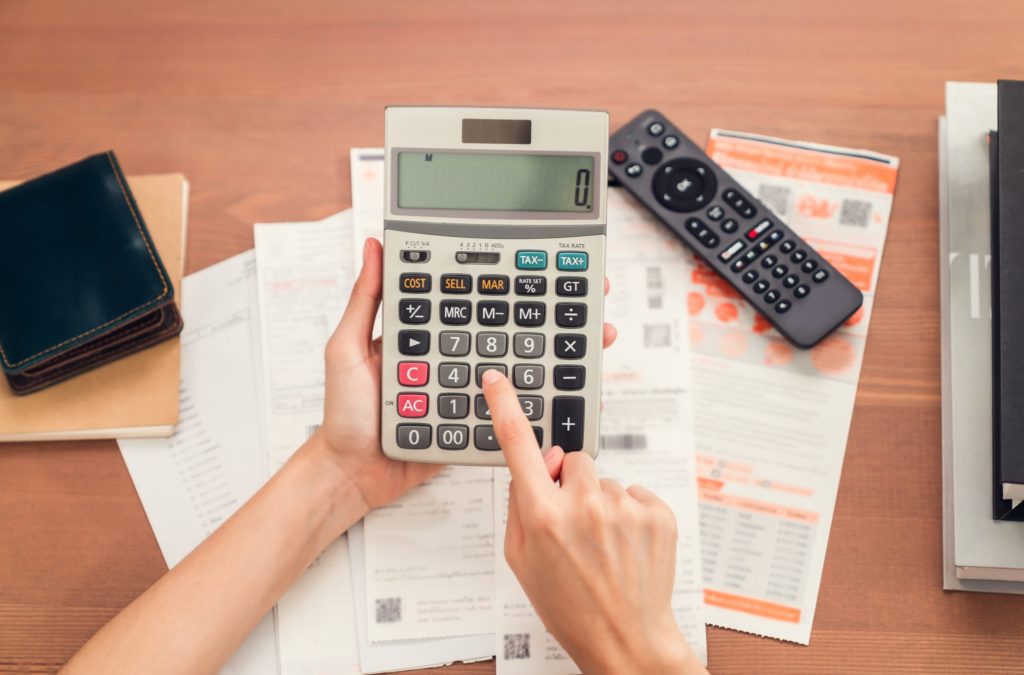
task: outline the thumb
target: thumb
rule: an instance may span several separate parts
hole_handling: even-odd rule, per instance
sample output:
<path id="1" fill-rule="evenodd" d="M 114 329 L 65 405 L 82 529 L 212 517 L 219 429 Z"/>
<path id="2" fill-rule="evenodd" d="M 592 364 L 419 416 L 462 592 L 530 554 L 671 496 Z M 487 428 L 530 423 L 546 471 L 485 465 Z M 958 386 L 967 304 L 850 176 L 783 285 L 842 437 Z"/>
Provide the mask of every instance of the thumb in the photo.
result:
<path id="1" fill-rule="evenodd" d="M 352 348 L 367 349 L 370 341 L 377 310 L 380 304 L 382 287 L 382 246 L 375 238 L 368 238 L 364 244 L 363 255 L 363 266 L 351 292 L 348 304 L 340 322 L 330 341 L 343 348 Z"/>

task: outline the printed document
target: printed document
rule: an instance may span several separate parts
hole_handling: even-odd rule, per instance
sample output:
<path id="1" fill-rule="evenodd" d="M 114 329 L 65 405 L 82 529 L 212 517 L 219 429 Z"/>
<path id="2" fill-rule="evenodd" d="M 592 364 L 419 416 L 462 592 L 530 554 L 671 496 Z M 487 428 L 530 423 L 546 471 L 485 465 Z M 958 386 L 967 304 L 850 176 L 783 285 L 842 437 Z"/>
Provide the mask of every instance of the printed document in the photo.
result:
<path id="1" fill-rule="evenodd" d="M 357 675 L 361 673 L 357 640 L 356 618 L 347 537 L 342 536 L 324 551 L 280 600 L 277 605 L 277 627 L 282 675 Z"/>
<path id="2" fill-rule="evenodd" d="M 264 483 L 266 472 L 259 446 L 257 383 L 259 349 L 254 254 L 250 250 L 187 277 L 183 280 L 183 316 L 186 328 L 182 334 L 181 379 L 181 416 L 172 438 L 118 440 L 118 444 L 168 567 L 174 567 L 229 517 Z M 232 675 L 276 675 L 279 667 L 273 616 L 269 613 L 257 626 L 222 672 Z"/>
<path id="3" fill-rule="evenodd" d="M 315 222 L 256 224 L 254 230 L 258 276 L 258 290 L 262 343 L 262 408 L 265 431 L 265 450 L 270 473 L 276 472 L 298 447 L 307 440 L 322 422 L 324 379 L 324 349 L 346 306 L 354 279 L 351 228 L 351 211 L 345 211 Z"/>
<path id="4" fill-rule="evenodd" d="M 886 234 L 899 160 L 885 155 L 715 130 L 708 143 L 708 154 L 812 245 L 865 294 L 864 305 L 838 331 L 811 350 L 797 350 L 787 343 L 718 276 L 689 258 L 690 292 L 686 306 L 690 315 L 694 411 L 696 424 L 706 616 L 710 624 L 808 644 Z M 626 217 L 636 208 L 625 199 L 616 210 Z"/>
<path id="5" fill-rule="evenodd" d="M 701 581 L 701 563 L 690 386 L 687 313 L 679 311 L 686 297 L 687 275 L 679 260 L 684 255 L 680 244 L 649 215 L 631 211 L 631 217 L 610 219 L 607 273 L 613 284 L 605 305 L 606 320 L 616 325 L 619 335 L 615 345 L 605 352 L 603 370 L 603 402 L 600 449 L 597 465 L 600 473 L 625 485 L 640 484 L 652 490 L 670 505 L 677 517 L 679 535 L 673 605 L 679 627 L 699 659 L 706 664 L 707 654 Z M 495 585 L 497 673 L 512 675 L 563 675 L 580 671 L 543 626 L 500 552 L 506 526 L 509 471 L 497 468 L 494 490 L 495 508 L 495 536 L 498 542 Z M 609 215 L 617 212 L 609 204 Z"/>

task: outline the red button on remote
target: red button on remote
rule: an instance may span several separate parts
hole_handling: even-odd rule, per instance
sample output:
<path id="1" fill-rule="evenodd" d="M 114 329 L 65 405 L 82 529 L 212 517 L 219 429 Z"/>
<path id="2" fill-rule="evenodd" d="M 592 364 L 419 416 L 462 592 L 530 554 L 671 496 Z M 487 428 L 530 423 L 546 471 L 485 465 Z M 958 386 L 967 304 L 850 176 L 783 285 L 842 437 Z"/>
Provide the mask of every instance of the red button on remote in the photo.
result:
<path id="1" fill-rule="evenodd" d="M 424 394 L 399 394 L 397 400 L 398 412 L 401 417 L 406 418 L 419 418 L 423 417 L 427 414 L 428 400 L 428 396 Z"/>
<path id="2" fill-rule="evenodd" d="M 403 386 L 409 386 L 416 387 L 425 385 L 429 377 L 429 364 L 425 362 L 406 361 L 398 363 L 398 377 L 399 383 Z"/>
<path id="3" fill-rule="evenodd" d="M 615 150 L 612 155 L 612 161 L 617 164 L 621 164 L 626 161 L 628 157 L 625 151 L 621 150 Z"/>

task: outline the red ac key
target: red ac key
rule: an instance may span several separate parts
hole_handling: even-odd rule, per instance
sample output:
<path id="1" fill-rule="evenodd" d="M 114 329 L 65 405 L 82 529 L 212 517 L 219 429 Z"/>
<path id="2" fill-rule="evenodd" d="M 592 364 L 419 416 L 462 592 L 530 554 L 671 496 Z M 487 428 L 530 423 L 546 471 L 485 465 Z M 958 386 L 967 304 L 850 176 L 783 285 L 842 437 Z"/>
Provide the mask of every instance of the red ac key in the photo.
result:
<path id="1" fill-rule="evenodd" d="M 404 418 L 418 418 L 423 417 L 427 414 L 428 400 L 428 396 L 424 394 L 399 394 L 397 398 L 397 405 L 399 415 Z"/>
<path id="2" fill-rule="evenodd" d="M 429 378 L 429 364 L 425 362 L 406 361 L 398 363 L 398 377 L 399 383 L 403 386 L 409 386 L 416 387 L 425 385 Z"/>

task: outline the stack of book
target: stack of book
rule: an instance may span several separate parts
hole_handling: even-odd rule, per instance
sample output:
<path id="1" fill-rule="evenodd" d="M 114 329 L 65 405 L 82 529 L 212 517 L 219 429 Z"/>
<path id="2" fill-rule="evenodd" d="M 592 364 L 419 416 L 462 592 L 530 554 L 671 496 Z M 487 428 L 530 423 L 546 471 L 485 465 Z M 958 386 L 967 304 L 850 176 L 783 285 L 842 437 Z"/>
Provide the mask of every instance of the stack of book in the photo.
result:
<path id="1" fill-rule="evenodd" d="M 1024 82 L 1001 81 L 997 83 L 947 83 L 945 116 L 939 119 L 940 262 L 942 359 L 942 408 L 944 589 L 1024 594 L 1024 353 L 1014 349 L 1024 326 L 1024 267 L 1018 258 L 1024 254 Z"/>

